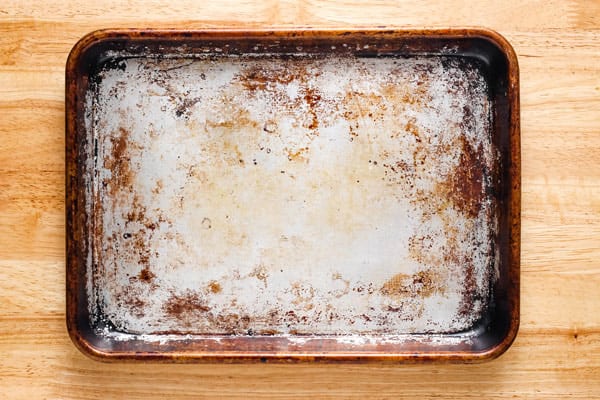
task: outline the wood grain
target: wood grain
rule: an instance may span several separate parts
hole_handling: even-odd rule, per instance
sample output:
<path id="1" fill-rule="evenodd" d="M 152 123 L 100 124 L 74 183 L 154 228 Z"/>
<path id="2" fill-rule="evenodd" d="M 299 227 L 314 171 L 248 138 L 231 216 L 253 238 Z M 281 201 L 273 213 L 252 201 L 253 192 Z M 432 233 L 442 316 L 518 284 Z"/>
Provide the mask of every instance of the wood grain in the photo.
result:
<path id="1" fill-rule="evenodd" d="M 266 398 L 490 398 L 600 398 L 600 1 L 561 1 L 528 0 L 509 6 L 507 2 L 428 1 L 290 0 L 201 2 L 189 0 L 177 2 L 149 1 L 10 1 L 0 4 L 0 398 L 14 399 L 167 398 L 237 397 Z M 513 347 L 500 359 L 481 365 L 221 365 L 102 364 L 87 359 L 74 348 L 67 335 L 64 320 L 64 68 L 68 52 L 78 38 L 91 30 L 106 27 L 155 27 L 168 28 L 300 26 L 339 27 L 384 25 L 424 27 L 483 26 L 498 30 L 514 45 L 521 67 L 523 196 L 522 219 L 522 289 L 521 330 Z"/>

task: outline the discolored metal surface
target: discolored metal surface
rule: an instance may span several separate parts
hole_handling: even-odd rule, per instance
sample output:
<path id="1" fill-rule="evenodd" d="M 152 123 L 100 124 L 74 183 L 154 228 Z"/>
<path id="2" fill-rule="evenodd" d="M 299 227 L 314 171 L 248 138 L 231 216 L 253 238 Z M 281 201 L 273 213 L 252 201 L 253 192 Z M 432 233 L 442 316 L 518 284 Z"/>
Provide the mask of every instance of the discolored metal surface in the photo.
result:
<path id="1" fill-rule="evenodd" d="M 92 45 L 71 58 L 66 71 L 74 86 L 67 88 L 68 105 L 67 154 L 74 180 L 68 182 L 68 216 L 73 232 L 68 243 L 71 335 L 85 351 L 103 357 L 127 357 L 148 352 L 165 358 L 177 352 L 193 359 L 272 356 L 276 358 L 331 357 L 408 358 L 408 353 L 427 353 L 475 359 L 488 345 L 481 340 L 490 329 L 499 337 L 486 339 L 497 347 L 511 339 L 518 316 L 518 261 L 513 258 L 515 229 L 511 224 L 518 201 L 511 185 L 518 182 L 518 142 L 512 137 L 514 109 L 505 109 L 509 70 L 497 71 L 494 49 L 475 46 L 491 37 L 474 39 L 393 32 L 312 32 L 296 33 L 204 33 L 100 32 L 88 38 Z"/>

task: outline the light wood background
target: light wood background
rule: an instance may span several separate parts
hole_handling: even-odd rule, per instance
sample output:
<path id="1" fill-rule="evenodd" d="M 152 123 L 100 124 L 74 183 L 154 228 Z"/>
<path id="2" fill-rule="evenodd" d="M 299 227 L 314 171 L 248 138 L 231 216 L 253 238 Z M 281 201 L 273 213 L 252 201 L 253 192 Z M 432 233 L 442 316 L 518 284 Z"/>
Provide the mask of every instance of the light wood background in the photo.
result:
<path id="1" fill-rule="evenodd" d="M 600 398 L 600 1 L 529 0 L 518 3 L 495 1 L 427 1 L 293 0 L 145 1 L 5 0 L 0 3 L 0 399 L 168 398 L 233 397 L 262 398 L 398 398 L 402 397 L 439 398 Z M 170 365 L 102 364 L 86 358 L 73 347 L 65 329 L 64 158 L 64 70 L 67 54 L 77 39 L 91 30 L 109 27 L 155 27 L 170 28 L 299 26 L 342 27 L 371 25 L 427 27 L 484 26 L 497 30 L 513 44 L 519 58 L 521 72 L 523 205 L 522 210 L 522 301 L 520 334 L 512 348 L 500 359 L 481 365 L 259 365 Z"/>

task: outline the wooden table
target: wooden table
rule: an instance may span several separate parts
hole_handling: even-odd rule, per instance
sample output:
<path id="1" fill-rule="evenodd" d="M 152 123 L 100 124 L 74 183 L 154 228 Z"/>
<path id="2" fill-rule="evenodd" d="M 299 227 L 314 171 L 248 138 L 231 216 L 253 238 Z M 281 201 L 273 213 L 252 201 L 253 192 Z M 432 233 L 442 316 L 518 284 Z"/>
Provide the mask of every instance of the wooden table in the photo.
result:
<path id="1" fill-rule="evenodd" d="M 0 3 L 0 398 L 42 399 L 47 398 L 191 398 L 223 396 L 257 398 L 338 397 L 351 398 L 445 397 L 450 398 L 600 398 L 600 4 L 598 0 L 561 1 L 529 0 L 513 6 L 496 1 L 399 2 L 391 0 L 363 1 L 342 0 L 188 1 L 60 1 L 6 0 Z M 514 45 L 521 67 L 523 204 L 522 209 L 522 291 L 521 330 L 513 347 L 502 358 L 483 365 L 166 365 L 102 364 L 86 358 L 73 347 L 65 329 L 64 154 L 64 67 L 67 54 L 79 37 L 92 30 L 105 27 L 165 27 L 182 28 L 296 26 L 345 27 L 365 25 L 387 25 L 423 27 L 484 26 L 497 30 Z"/>

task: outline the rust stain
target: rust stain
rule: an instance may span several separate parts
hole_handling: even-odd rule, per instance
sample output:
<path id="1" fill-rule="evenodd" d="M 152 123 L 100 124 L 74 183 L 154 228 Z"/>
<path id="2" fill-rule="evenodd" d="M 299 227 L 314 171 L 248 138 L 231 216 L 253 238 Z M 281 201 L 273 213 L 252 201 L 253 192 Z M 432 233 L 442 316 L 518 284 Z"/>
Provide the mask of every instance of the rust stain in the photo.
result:
<path id="1" fill-rule="evenodd" d="M 160 179 L 156 181 L 155 186 L 152 190 L 152 193 L 156 195 L 160 194 L 164 187 L 164 183 L 163 183 L 162 179 Z"/>
<path id="2" fill-rule="evenodd" d="M 191 112 L 192 107 L 197 103 L 201 101 L 202 100 L 198 97 L 194 98 L 190 98 L 178 99 L 178 103 L 179 103 L 178 107 L 176 109 L 175 114 L 177 117 L 181 117 L 188 118 Z"/>
<path id="3" fill-rule="evenodd" d="M 217 333 L 234 334 L 249 334 L 248 330 L 253 319 L 248 315 L 241 315 L 234 312 L 230 313 L 213 315 L 213 313 L 209 313 L 206 318 L 210 323 L 216 327 Z"/>
<path id="4" fill-rule="evenodd" d="M 163 305 L 163 310 L 167 316 L 174 318 L 188 324 L 192 323 L 194 318 L 210 311 L 210 307 L 207 306 L 205 300 L 197 293 L 189 291 L 182 294 L 172 294 Z"/>
<path id="5" fill-rule="evenodd" d="M 140 289 L 136 284 L 121 288 L 124 289 L 118 294 L 117 299 L 123 306 L 126 309 L 133 315 L 138 318 L 144 317 L 146 312 L 147 302 L 140 294 Z"/>
<path id="6" fill-rule="evenodd" d="M 136 296 L 127 296 L 124 302 L 126 306 L 133 315 L 139 318 L 144 317 L 145 313 L 146 302 Z"/>
<path id="7" fill-rule="evenodd" d="M 283 84 L 287 84 L 298 78 L 298 73 L 301 71 L 294 71 L 290 68 L 270 69 L 265 69 L 258 67 L 252 67 L 245 70 L 243 74 L 238 77 L 239 82 L 240 81 L 244 88 L 252 92 L 259 90 L 266 90 L 273 89 L 273 85 L 276 83 Z"/>
<path id="8" fill-rule="evenodd" d="M 156 275 L 146 267 L 147 268 L 142 269 L 139 274 L 138 277 L 139 280 L 146 283 L 151 283 L 156 277 Z"/>
<path id="9" fill-rule="evenodd" d="M 249 275 L 250 276 L 255 278 L 263 282 L 263 283 L 266 289 L 267 286 L 267 280 L 269 276 L 269 274 L 267 269 L 264 265 L 260 265 L 255 267 Z"/>
<path id="10" fill-rule="evenodd" d="M 309 151 L 309 147 L 303 147 L 297 150 L 291 150 L 287 148 L 285 150 L 287 154 L 287 157 L 289 161 L 302 161 L 309 162 L 309 158 L 305 154 Z"/>
<path id="11" fill-rule="evenodd" d="M 424 235 L 414 235 L 409 238 L 408 245 L 409 254 L 414 260 L 422 262 L 421 256 L 429 253 L 433 245 L 433 240 L 432 235 L 426 234 Z"/>
<path id="12" fill-rule="evenodd" d="M 411 280 L 410 275 L 406 274 L 397 274 L 384 283 L 380 290 L 384 294 L 390 296 L 403 296 L 411 294 L 411 289 L 409 285 Z"/>
<path id="13" fill-rule="evenodd" d="M 132 202 L 132 206 L 127 213 L 126 217 L 128 223 L 135 222 L 144 225 L 146 221 L 146 207 L 140 203 L 138 196 L 134 194 Z"/>
<path id="14" fill-rule="evenodd" d="M 236 78 L 242 85 L 247 90 L 251 93 L 259 91 L 267 91 L 279 96 L 277 85 L 285 85 L 295 81 L 299 83 L 302 96 L 301 100 L 307 108 L 307 120 L 303 121 L 303 126 L 310 130 L 312 135 L 319 135 L 318 129 L 320 125 L 318 113 L 322 101 L 322 97 L 318 89 L 313 87 L 308 84 L 307 80 L 310 76 L 305 66 L 297 63 L 284 63 L 282 66 L 265 69 L 255 66 L 244 69 Z M 288 101 L 286 107 L 290 112 L 302 106 L 296 98 L 292 101 Z M 263 124 L 263 130 L 268 133 L 275 133 L 276 125 L 268 121 Z M 247 121 L 251 123 L 256 121 Z"/>
<path id="15" fill-rule="evenodd" d="M 222 288 L 220 284 L 216 281 L 211 281 L 208 286 L 209 291 L 214 294 L 220 293 L 222 290 Z"/>
<path id="16" fill-rule="evenodd" d="M 482 300 L 478 298 L 477 284 L 474 267 L 472 260 L 467 260 L 470 261 L 466 263 L 464 270 L 464 283 L 463 294 L 460 307 L 459 306 L 458 314 L 464 317 L 469 315 L 473 311 L 475 300 Z"/>
<path id="17" fill-rule="evenodd" d="M 291 286 L 291 293 L 296 297 L 291 303 L 297 306 L 302 306 L 305 310 L 309 310 L 315 307 L 312 303 L 312 301 L 315 295 L 315 291 L 312 286 L 304 285 L 299 282 L 294 282 Z"/>
<path id="18" fill-rule="evenodd" d="M 404 129 L 415 137 L 416 142 L 420 142 L 422 141 L 416 124 L 414 118 L 412 118 L 407 122 Z"/>
<path id="19" fill-rule="evenodd" d="M 332 280 L 337 281 L 341 281 L 344 285 L 343 289 L 340 289 L 332 291 L 331 293 L 334 297 L 339 298 L 343 296 L 348 294 L 350 291 L 350 281 L 346 279 L 345 280 L 340 272 L 334 272 L 332 275 Z"/>
<path id="20" fill-rule="evenodd" d="M 227 132 L 231 132 L 231 130 L 250 127 L 255 128 L 259 128 L 260 126 L 258 122 L 250 117 L 248 112 L 241 108 L 237 108 L 231 113 L 232 117 L 228 119 L 218 120 L 219 121 L 207 120 L 206 122 L 206 126 L 212 128 L 223 128 Z M 224 101 L 228 101 L 225 98 Z"/>
<path id="21" fill-rule="evenodd" d="M 345 120 L 349 122 L 351 127 L 350 134 L 355 136 L 356 130 L 362 125 L 366 123 L 372 123 L 376 121 L 382 121 L 385 117 L 388 111 L 389 105 L 384 96 L 374 93 L 365 93 L 353 90 L 345 94 L 339 105 L 340 110 Z M 393 101 L 393 98 L 389 100 Z"/>
<path id="22" fill-rule="evenodd" d="M 455 207 L 457 209 L 473 218 L 478 215 L 486 196 L 485 195 L 483 178 L 487 167 L 482 155 L 483 150 L 480 146 L 478 149 L 473 148 L 463 137 L 459 137 L 459 141 L 462 147 L 462 151 L 458 165 L 451 173 L 447 180 L 441 184 L 439 190 L 446 194 Z"/>
<path id="23" fill-rule="evenodd" d="M 114 176 L 110 182 L 109 193 L 113 196 L 117 197 L 118 192 L 131 186 L 133 175 L 129 165 L 130 159 L 127 148 L 129 132 L 125 129 L 121 127 L 118 131 L 118 134 L 110 137 L 110 140 L 112 144 L 112 152 L 110 156 L 104 160 L 104 168 L 109 169 Z"/>
<path id="24" fill-rule="evenodd" d="M 316 89 L 312 88 L 304 88 L 304 100 L 308 106 L 310 117 L 310 121 L 307 126 L 309 130 L 313 130 L 315 134 L 319 134 L 316 131 L 319 126 L 319 122 L 316 110 L 321 100 L 321 96 Z"/>
<path id="25" fill-rule="evenodd" d="M 411 275 L 405 274 L 396 274 L 384 283 L 380 290 L 381 293 L 387 296 L 394 297 L 403 297 L 418 296 L 422 298 L 426 298 L 443 289 L 443 283 L 439 281 L 439 276 L 434 270 L 423 270 Z"/>

